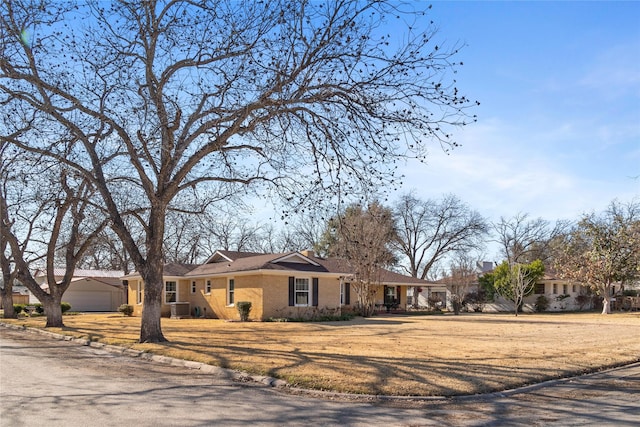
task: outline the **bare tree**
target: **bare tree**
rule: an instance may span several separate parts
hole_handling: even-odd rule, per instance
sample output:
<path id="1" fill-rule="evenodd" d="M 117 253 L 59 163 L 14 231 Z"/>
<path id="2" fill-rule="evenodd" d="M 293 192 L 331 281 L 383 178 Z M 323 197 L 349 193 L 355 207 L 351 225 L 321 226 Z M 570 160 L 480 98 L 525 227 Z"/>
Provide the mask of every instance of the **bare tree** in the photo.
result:
<path id="1" fill-rule="evenodd" d="M 406 259 L 407 264 L 400 264 L 412 277 L 426 279 L 437 263 L 449 255 L 460 253 L 468 253 L 482 248 L 489 227 L 487 222 L 477 211 L 473 210 L 454 195 L 445 195 L 439 200 L 421 200 L 410 194 L 405 194 L 394 207 L 394 213 L 398 238 L 397 243 L 398 249 Z M 418 299 L 417 288 L 414 288 L 414 306 L 417 306 Z"/>
<path id="2" fill-rule="evenodd" d="M 462 64 L 454 59 L 458 46 L 448 49 L 434 42 L 435 29 L 412 4 L 404 10 L 393 1 L 292 2 L 218 1 L 70 2 L 42 1 L 35 8 L 29 0 L 3 0 L 0 18 L 0 101 L 10 120 L 2 138 L 21 148 L 50 157 L 82 173 L 100 193 L 104 210 L 145 284 L 140 342 L 164 342 L 161 326 L 163 247 L 166 213 L 182 193 L 198 194 L 203 204 L 226 200 L 247 188 L 259 190 L 266 186 L 297 208 L 311 206 L 311 199 L 328 199 L 394 182 L 394 159 L 410 157 L 423 158 L 429 141 L 436 140 L 445 150 L 456 145 L 451 139 L 451 128 L 475 119 L 466 112 L 476 104 L 461 95 L 450 72 Z M 144 246 L 140 246 L 125 217 L 134 216 L 144 230 Z M 391 19 L 396 24 L 390 32 L 384 27 Z M 406 33 L 399 30 L 398 23 L 405 24 Z"/>
<path id="3" fill-rule="evenodd" d="M 640 279 L 640 204 L 636 201 L 625 204 L 613 200 L 605 211 L 598 215 L 594 213 L 585 215 L 574 228 L 571 233 L 567 234 L 563 245 L 564 250 L 557 260 L 556 267 L 562 277 L 593 288 L 603 299 L 603 307 L 602 314 L 610 313 L 611 289 L 614 284 L 622 285 Z"/>
<path id="4" fill-rule="evenodd" d="M 496 242 L 500 244 L 503 255 L 509 264 L 520 263 L 530 263 L 537 259 L 547 263 L 553 254 L 552 248 L 557 239 L 567 230 L 569 223 L 565 221 L 559 221 L 552 227 L 549 221 L 540 218 L 534 219 L 530 219 L 528 214 L 524 213 L 520 213 L 509 219 L 501 217 L 499 222 L 494 224 L 494 230 L 497 235 Z"/>
<path id="5" fill-rule="evenodd" d="M 478 276 L 477 266 L 478 260 L 468 254 L 458 253 L 455 258 L 451 261 L 448 274 L 443 280 L 451 294 L 451 300 L 454 310 L 454 314 L 458 315 L 463 305 L 466 296 L 471 286 L 477 282 Z"/>
<path id="6" fill-rule="evenodd" d="M 265 224 L 260 231 L 261 233 L 260 252 L 271 253 L 277 253 L 309 249 L 309 246 L 306 241 L 296 228 L 285 225 L 283 228 L 278 229 L 272 224 Z"/>
<path id="7" fill-rule="evenodd" d="M 167 214 L 165 226 L 165 238 L 163 244 L 164 261 L 188 264 L 194 264 L 212 254 L 205 255 L 201 253 L 202 246 L 201 241 L 205 235 L 206 230 L 200 227 L 201 223 L 196 215 L 187 214 L 169 211 Z M 209 224 L 209 233 L 215 232 L 216 226 L 213 224 Z"/>
<path id="8" fill-rule="evenodd" d="M 106 225 L 105 218 L 98 213 L 97 217 L 91 218 L 92 210 L 90 201 L 94 190 L 88 182 L 81 178 L 70 176 L 68 170 L 61 168 L 56 178 L 50 177 L 50 186 L 24 191 L 29 195 L 25 197 L 18 188 L 19 182 L 14 181 L 14 186 L 9 192 L 6 186 L 0 189 L 0 210 L 2 214 L 2 221 L 0 225 L 0 234 L 6 245 L 3 250 L 10 249 L 10 256 L 15 267 L 14 276 L 42 302 L 47 320 L 46 327 L 63 327 L 61 304 L 63 295 L 70 285 L 76 265 L 90 245 L 92 240 Z M 45 271 L 48 284 L 48 290 L 43 289 L 34 278 L 34 272 L 30 263 L 45 258 Z M 61 281 L 57 279 L 55 260 L 58 251 L 62 251 L 64 260 L 64 275 Z M 48 176 L 55 167 L 36 169 L 36 173 Z M 30 171 L 24 175 L 23 190 L 29 181 L 34 171 Z M 37 254 L 40 248 L 45 251 L 44 255 L 32 257 L 29 252 Z M 11 199 L 17 194 L 21 194 L 18 200 Z"/>
<path id="9" fill-rule="evenodd" d="M 214 241 L 217 249 L 231 250 L 245 252 L 254 252 L 258 246 L 258 242 L 261 233 L 260 226 L 256 224 L 252 224 L 248 218 L 229 215 L 222 215 L 217 218 L 210 217 L 210 236 L 209 248 Z"/>
<path id="10" fill-rule="evenodd" d="M 0 283 L 0 296 L 2 304 L 4 318 L 16 318 L 17 314 L 14 309 L 13 304 L 13 285 L 15 281 L 17 271 L 11 266 L 13 265 L 8 246 L 8 240 L 5 238 L 4 233 L 0 233 L 0 270 L 2 273 L 2 283 Z M 1 204 L 0 206 L 0 220 L 3 221 L 8 220 L 6 212 Z"/>
<path id="11" fill-rule="evenodd" d="M 379 287 L 381 270 L 394 264 L 396 260 L 391 246 L 395 238 L 395 232 L 391 210 L 382 206 L 376 201 L 364 208 L 360 205 L 353 205 L 348 207 L 343 214 L 329 221 L 321 246 L 325 254 L 345 260 L 354 274 L 351 283 L 351 288 L 356 292 L 358 309 L 363 316 L 370 316 L 374 312 L 376 292 Z"/>
<path id="12" fill-rule="evenodd" d="M 16 318 L 18 314 L 14 312 L 13 302 L 13 287 L 16 277 L 16 273 L 15 264 L 12 259 L 10 247 L 5 233 L 0 233 L 0 267 L 2 274 L 2 281 L 0 289 L 0 296 L 5 318 Z M 14 163 L 19 161 L 16 157 L 15 153 L 12 153 L 12 147 L 5 143 L 0 143 L 0 194 L 3 200 L 10 190 L 11 183 L 17 178 L 12 172 Z M 5 226 L 9 226 L 11 222 L 9 215 L 7 204 L 0 202 L 0 221 Z"/>
<path id="13" fill-rule="evenodd" d="M 112 270 L 117 271 L 121 271 L 125 274 L 129 274 L 132 270 L 132 264 L 127 252 L 118 238 L 108 227 L 98 234 L 86 251 L 83 258 L 79 260 L 77 267 L 83 269 Z"/>
<path id="14" fill-rule="evenodd" d="M 312 249 L 320 256 L 327 256 L 328 254 L 324 252 L 321 243 L 322 238 L 327 222 L 324 218 L 319 218 L 315 215 L 303 214 L 290 215 L 286 218 L 282 226 L 277 230 L 272 222 L 261 227 L 259 235 L 261 242 L 260 248 L 265 252 L 279 252 L 298 251 Z"/>

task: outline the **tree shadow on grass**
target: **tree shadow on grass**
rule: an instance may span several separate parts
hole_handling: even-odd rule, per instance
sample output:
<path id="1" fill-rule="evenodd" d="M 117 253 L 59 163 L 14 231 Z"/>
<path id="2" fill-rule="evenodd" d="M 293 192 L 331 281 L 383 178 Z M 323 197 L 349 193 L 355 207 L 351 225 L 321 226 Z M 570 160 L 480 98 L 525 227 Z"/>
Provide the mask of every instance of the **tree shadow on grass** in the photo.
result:
<path id="1" fill-rule="evenodd" d="M 279 350 L 275 348 L 258 348 L 254 345 L 244 346 L 238 343 L 231 343 L 218 347 L 195 346 L 189 342 L 172 341 L 161 345 L 166 348 L 175 350 L 197 360 L 207 360 L 209 364 L 287 379 L 295 385 L 318 389 L 379 395 L 383 394 L 434 396 L 448 396 L 469 395 L 500 391 L 584 372 L 584 367 L 568 365 L 562 368 L 542 368 L 534 366 L 517 366 L 518 357 L 507 358 L 501 356 L 494 359 L 466 358 L 449 358 L 445 360 L 409 359 L 355 355 L 334 354 L 305 350 L 299 347 L 292 350 Z"/>

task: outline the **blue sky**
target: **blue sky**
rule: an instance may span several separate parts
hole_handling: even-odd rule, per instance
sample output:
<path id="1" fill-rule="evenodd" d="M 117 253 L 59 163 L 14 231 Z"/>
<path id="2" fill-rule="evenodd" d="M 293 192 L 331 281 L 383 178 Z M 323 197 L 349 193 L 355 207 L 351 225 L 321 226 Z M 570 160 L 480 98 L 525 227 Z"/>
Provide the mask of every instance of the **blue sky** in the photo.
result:
<path id="1" fill-rule="evenodd" d="M 406 176 L 403 191 L 415 190 L 416 195 L 424 199 L 438 197 L 444 193 L 453 193 L 492 221 L 521 212 L 553 221 L 560 219 L 577 219 L 582 213 L 603 210 L 613 198 L 626 202 L 640 195 L 640 2 L 434 2 L 430 17 L 439 27 L 439 38 L 450 44 L 461 41 L 466 44 L 457 59 L 465 62 L 457 77 L 459 87 L 469 98 L 482 102 L 477 109 L 478 122 L 455 132 L 455 139 L 463 145 L 447 156 L 434 143 L 427 165 L 409 163 L 404 172 Z"/>

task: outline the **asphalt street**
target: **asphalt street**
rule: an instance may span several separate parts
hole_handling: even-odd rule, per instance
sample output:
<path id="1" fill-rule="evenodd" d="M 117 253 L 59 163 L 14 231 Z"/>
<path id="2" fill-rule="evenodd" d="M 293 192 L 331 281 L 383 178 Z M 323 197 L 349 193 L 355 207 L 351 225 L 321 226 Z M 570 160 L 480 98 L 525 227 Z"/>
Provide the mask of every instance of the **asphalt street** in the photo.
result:
<path id="1" fill-rule="evenodd" d="M 640 363 L 580 377 L 550 382 L 518 390 L 481 396 L 419 400 L 403 399 L 393 400 L 320 395 L 271 387 L 261 383 L 241 381 L 220 373 L 206 373 L 180 366 L 144 360 L 30 332 L 10 329 L 0 325 L 0 426 L 118 426 L 125 425 L 148 426 L 396 426 L 546 426 L 550 425 L 567 426 L 640 426 Z"/>

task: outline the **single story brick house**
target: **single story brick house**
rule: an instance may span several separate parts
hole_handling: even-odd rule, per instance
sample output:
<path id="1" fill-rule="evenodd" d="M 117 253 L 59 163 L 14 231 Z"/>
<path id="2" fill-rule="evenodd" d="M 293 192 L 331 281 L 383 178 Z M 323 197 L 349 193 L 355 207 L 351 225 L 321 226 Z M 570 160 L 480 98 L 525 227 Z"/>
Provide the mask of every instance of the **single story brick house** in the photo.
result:
<path id="1" fill-rule="evenodd" d="M 354 310 L 357 299 L 351 282 L 352 274 L 344 260 L 319 258 L 312 251 L 266 254 L 226 251 L 217 251 L 202 265 L 166 264 L 163 271 L 164 281 L 162 315 L 177 317 L 188 316 L 227 319 L 238 319 L 239 315 L 234 303 L 241 301 L 252 302 L 251 320 L 290 317 L 309 317 L 320 311 L 335 313 Z M 426 281 L 381 269 L 375 297 L 377 308 L 385 309 L 385 303 L 398 309 L 406 309 L 406 291 L 408 287 L 425 285 Z M 134 308 L 134 315 L 141 315 L 144 298 L 144 284 L 139 274 L 134 273 L 121 278 L 128 284 L 128 301 Z"/>

